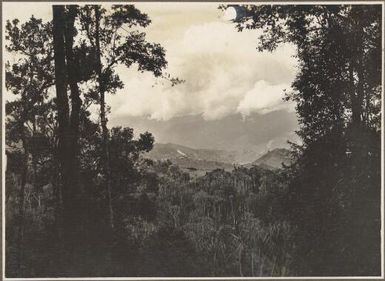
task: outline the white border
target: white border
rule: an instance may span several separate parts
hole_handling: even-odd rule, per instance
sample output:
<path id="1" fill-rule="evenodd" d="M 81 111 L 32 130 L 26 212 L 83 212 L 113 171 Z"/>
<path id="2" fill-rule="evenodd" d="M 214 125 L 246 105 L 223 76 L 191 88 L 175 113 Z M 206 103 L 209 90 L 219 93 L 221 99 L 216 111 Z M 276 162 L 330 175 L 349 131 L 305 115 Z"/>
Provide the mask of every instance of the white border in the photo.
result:
<path id="1" fill-rule="evenodd" d="M 385 17 L 384 15 L 385 9 L 385 3 L 382 1 L 382 94 L 381 115 L 382 119 L 381 128 L 381 275 L 384 279 L 384 167 L 385 169 L 384 162 L 384 119 L 385 121 L 384 112 L 385 107 L 384 102 L 384 86 L 385 88 L 384 77 L 385 73 L 384 72 L 384 47 L 385 25 L 384 21 Z"/>
<path id="2" fill-rule="evenodd" d="M 5 172 L 6 168 L 5 164 L 6 162 L 5 147 L 5 115 L 6 117 L 5 110 L 5 97 L 4 93 L 6 92 L 5 83 L 5 63 L 3 53 L 1 54 L 2 60 L 2 86 L 1 84 L 2 92 L 2 128 L 2 168 L 2 244 L 2 276 L 4 281 L 6 279 L 5 274 L 5 232 L 6 234 L 5 225 Z M 3 20 L 4 19 L 3 4 L 2 6 L 2 23 L 1 21 L 2 27 L 2 52 L 5 52 L 5 36 Z"/>
<path id="3" fill-rule="evenodd" d="M 56 1 L 38 2 L 37 3 L 73 4 L 77 4 L 81 3 L 82 5 L 98 3 L 111 5 L 116 4 L 127 3 L 154 4 L 158 3 L 175 5 L 226 4 L 251 4 L 262 5 L 290 4 L 317 5 L 321 4 L 326 5 L 341 4 L 350 5 L 365 4 L 367 5 L 378 4 L 382 5 L 382 82 L 381 125 L 381 218 L 381 276 L 349 276 L 327 277 L 95 277 L 69 278 L 65 277 L 43 278 L 9 278 L 5 277 L 5 183 L 6 158 L 5 151 L 5 103 L 4 94 L 2 96 L 2 131 L 4 136 L 2 140 L 2 232 L 2 280 L 58 280 L 149 280 L 264 280 L 288 279 L 297 280 L 331 279 L 352 280 L 371 279 L 375 280 L 384 279 L 384 122 L 385 118 L 384 113 L 384 51 L 385 23 L 384 25 L 385 2 L 381 1 L 297 1 L 275 1 L 253 2 L 214 2 L 201 0 L 203 2 L 151 2 L 153 1 L 145 2 L 137 1 L 117 2 L 113 1 L 109 2 L 69 2 Z M 4 6 L 2 6 L 2 51 L 5 52 L 4 12 Z M 2 63 L 2 79 L 3 77 L 2 93 L 6 92 L 5 85 L 5 60 Z M 9 3 L 28 4 L 33 3 L 33 1 L 27 2 L 20 1 L 15 2 L 11 1 L 1 1 Z"/>
<path id="4" fill-rule="evenodd" d="M 318 280 L 320 279 L 324 279 L 328 280 L 329 279 L 333 280 L 337 279 L 346 280 L 360 280 L 364 279 L 366 280 L 371 279 L 380 280 L 383 278 L 380 276 L 367 277 L 363 276 L 361 277 L 350 276 L 345 277 L 101 277 L 67 278 L 10 278 L 6 278 L 2 280 L 18 280 L 23 281 L 23 280 L 27 281 L 32 280 L 65 280 L 266 280 L 288 279 L 295 280 L 310 280 L 314 279 Z"/>

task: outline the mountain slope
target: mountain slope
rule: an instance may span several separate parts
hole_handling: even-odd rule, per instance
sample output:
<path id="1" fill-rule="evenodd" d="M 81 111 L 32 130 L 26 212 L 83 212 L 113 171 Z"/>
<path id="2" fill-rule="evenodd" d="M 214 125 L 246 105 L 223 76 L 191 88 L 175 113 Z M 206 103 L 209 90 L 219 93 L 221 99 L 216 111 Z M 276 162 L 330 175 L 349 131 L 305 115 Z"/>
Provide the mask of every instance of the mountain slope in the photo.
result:
<path id="1" fill-rule="evenodd" d="M 198 175 L 202 175 L 215 169 L 233 170 L 234 156 L 231 152 L 229 152 L 222 150 L 195 149 L 180 145 L 170 143 L 164 144 L 156 143 L 151 151 L 145 155 L 145 157 L 154 160 L 169 160 L 184 170 Z"/>
<path id="2" fill-rule="evenodd" d="M 234 165 L 241 165 L 236 161 L 237 157 L 236 152 L 231 152 L 223 150 L 197 149 L 192 148 L 176 144 L 168 143 L 166 144 L 156 143 L 151 151 L 145 155 L 145 157 L 154 160 L 169 160 L 184 170 L 188 171 L 189 173 L 202 174 L 217 169 L 222 169 L 230 171 L 234 168 Z M 282 163 L 286 164 L 286 165 L 290 163 L 290 151 L 286 149 L 274 149 L 264 154 L 255 161 L 244 165 L 246 167 L 259 166 L 266 169 L 273 169 L 282 168 Z"/>
<path id="3" fill-rule="evenodd" d="M 227 163 L 231 164 L 235 162 L 235 157 L 234 153 L 223 150 L 200 149 L 196 149 L 176 144 L 168 143 L 166 144 L 156 143 L 151 151 L 147 155 L 148 158 L 155 160 L 164 160 L 168 159 L 170 160 L 187 158 L 191 160 L 206 161 L 220 162 Z"/>
<path id="4" fill-rule="evenodd" d="M 291 163 L 290 151 L 289 150 L 280 148 L 281 149 L 276 149 L 269 151 L 255 161 L 245 166 L 249 167 L 254 165 L 263 167 L 269 169 L 275 169 L 282 168 L 282 164 L 283 164 L 287 165 Z"/>

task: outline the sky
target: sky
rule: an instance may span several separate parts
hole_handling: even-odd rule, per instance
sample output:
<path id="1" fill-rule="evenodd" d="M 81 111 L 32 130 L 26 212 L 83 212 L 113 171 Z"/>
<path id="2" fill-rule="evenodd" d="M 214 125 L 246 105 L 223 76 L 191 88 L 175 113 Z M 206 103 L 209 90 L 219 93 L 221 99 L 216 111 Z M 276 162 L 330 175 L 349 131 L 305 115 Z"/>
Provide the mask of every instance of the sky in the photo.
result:
<path id="1" fill-rule="evenodd" d="M 111 109 L 109 120 L 109 126 L 131 126 L 138 132 L 149 131 L 154 134 L 156 141 L 164 143 L 171 142 L 198 148 L 206 148 L 234 150 L 250 150 L 260 153 L 268 149 L 287 146 L 287 140 L 296 140 L 295 131 L 298 127 L 293 104 L 282 100 L 285 90 L 289 90 L 297 70 L 294 47 L 290 45 L 283 45 L 273 52 L 257 52 L 259 30 L 237 31 L 225 13 L 218 9 L 218 3 L 150 3 L 135 3 L 135 6 L 147 14 L 153 22 L 145 29 L 148 41 L 159 43 L 166 49 L 166 58 L 168 62 L 167 72 L 186 82 L 173 87 L 147 73 L 139 73 L 135 67 L 128 69 L 119 66 L 117 70 L 125 87 L 114 95 L 107 95 L 106 100 Z M 3 7 L 3 20 L 18 18 L 22 21 L 33 15 L 46 21 L 52 19 L 51 6 L 47 3 L 16 3 L 4 2 Z"/>

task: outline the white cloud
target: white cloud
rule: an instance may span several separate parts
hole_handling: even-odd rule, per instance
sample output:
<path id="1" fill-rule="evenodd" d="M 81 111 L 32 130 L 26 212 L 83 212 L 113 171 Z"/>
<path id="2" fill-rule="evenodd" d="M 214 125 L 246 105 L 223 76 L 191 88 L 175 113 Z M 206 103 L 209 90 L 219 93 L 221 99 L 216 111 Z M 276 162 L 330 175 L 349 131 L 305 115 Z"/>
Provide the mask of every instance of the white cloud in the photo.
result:
<path id="1" fill-rule="evenodd" d="M 294 47 L 287 45 L 282 46 L 272 53 L 265 52 L 261 53 L 256 50 L 257 40 L 257 31 L 237 32 L 232 23 L 220 21 L 212 21 L 199 24 L 190 24 L 181 37 L 165 40 L 169 65 L 168 72 L 186 80 L 184 84 L 171 88 L 165 85 L 157 85 L 153 87 L 154 79 L 150 74 L 137 73 L 134 69 L 126 70 L 120 69 L 119 71 L 126 86 L 124 90 L 108 100 L 112 107 L 112 117 L 133 116 L 147 116 L 160 120 L 167 120 L 176 116 L 194 114 L 201 114 L 206 120 L 219 119 L 232 113 L 241 113 L 246 116 L 252 112 L 264 113 L 288 107 L 282 100 L 283 95 L 282 88 L 289 88 L 294 77 L 296 61 L 292 56 L 294 52 Z M 158 37 L 160 31 L 153 25 Z M 149 30 L 147 35 L 151 37 L 153 30 Z"/>
<path id="2" fill-rule="evenodd" d="M 216 3 L 207 3 L 171 4 L 142 3 L 137 6 L 149 15 L 153 22 L 145 31 L 149 41 L 159 42 L 165 47 L 169 65 L 167 71 L 173 75 L 186 80 L 186 83 L 170 88 L 168 83 L 155 85 L 155 80 L 150 73 L 138 73 L 135 68 L 127 69 L 119 67 L 118 72 L 125 85 L 124 89 L 112 96 L 107 96 L 107 101 L 111 109 L 110 119 L 128 116 L 146 116 L 159 120 L 167 120 L 177 116 L 200 114 L 207 120 L 219 119 L 231 114 L 238 113 L 245 115 L 255 112 L 264 113 L 280 109 L 291 109 L 282 100 L 283 95 L 282 88 L 289 89 L 291 83 L 294 78 L 296 61 L 292 56 L 295 49 L 289 45 L 280 46 L 277 50 L 271 53 L 265 52 L 261 53 L 256 50 L 258 36 L 259 32 L 255 30 L 246 30 L 238 33 L 233 23 L 223 20 L 223 16 Z M 27 19 L 32 13 L 46 20 L 51 18 L 51 4 L 45 3 L 31 5 L 26 4 L 27 9 L 21 11 L 13 4 L 6 3 L 4 13 L 6 19 L 16 17 Z"/>
<path id="3" fill-rule="evenodd" d="M 252 89 L 246 93 L 244 97 L 240 102 L 236 111 L 246 116 L 253 112 L 258 112 L 263 114 L 280 109 L 286 109 L 290 111 L 293 110 L 293 104 L 290 102 L 284 102 L 282 101 L 284 90 L 289 88 L 291 86 L 288 84 L 282 84 L 272 85 L 263 80 L 257 81 Z"/>
<path id="4" fill-rule="evenodd" d="M 116 68 L 126 87 L 116 94 L 106 96 L 107 104 L 111 107 L 109 126 L 120 125 L 134 127 L 137 132 L 148 131 L 154 133 L 157 141 L 178 143 L 189 146 L 246 151 L 244 155 L 253 155 L 257 152 L 263 153 L 267 148 L 285 147 L 287 139 L 296 140 L 294 132 L 297 125 L 295 115 L 278 109 L 291 111 L 293 106 L 282 101 L 283 89 L 289 89 L 295 73 L 294 47 L 287 45 L 282 46 L 272 53 L 261 53 L 256 50 L 258 33 L 256 30 L 237 32 L 233 23 L 223 20 L 223 14 L 217 8 L 219 3 L 154 3 L 144 2 L 135 4 L 139 9 L 148 14 L 152 21 L 151 25 L 145 29 L 148 41 L 160 43 L 166 49 L 169 66 L 166 72 L 186 80 L 186 83 L 170 88 L 167 83 L 154 85 L 156 81 L 150 73 L 139 73 L 133 66 L 130 70 L 123 67 Z M 7 3 L 3 3 L 3 20 L 18 18 L 23 22 L 33 15 L 46 21 L 52 19 L 52 10 L 51 3 Z M 96 120 L 99 106 L 95 105 L 91 110 Z M 243 119 L 233 113 L 243 114 Z M 11 58 L 5 54 L 4 61 Z M 201 117 L 210 121 L 203 122 Z M 181 118 L 172 117 L 185 116 Z"/>

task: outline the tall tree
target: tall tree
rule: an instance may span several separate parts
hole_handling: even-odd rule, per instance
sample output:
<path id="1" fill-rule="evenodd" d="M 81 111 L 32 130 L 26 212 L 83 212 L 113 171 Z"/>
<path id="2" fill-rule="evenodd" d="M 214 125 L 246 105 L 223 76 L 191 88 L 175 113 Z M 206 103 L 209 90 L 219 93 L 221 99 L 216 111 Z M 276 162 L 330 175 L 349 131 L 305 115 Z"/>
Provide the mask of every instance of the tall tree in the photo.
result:
<path id="1" fill-rule="evenodd" d="M 298 159 L 291 169 L 292 176 L 287 203 L 289 218 L 297 229 L 293 265 L 299 274 L 312 275 L 326 274 L 378 274 L 380 269 L 379 256 L 380 148 L 380 131 L 381 55 L 381 7 L 377 5 L 289 5 L 259 6 L 247 5 L 235 8 L 244 16 L 238 18 L 236 25 L 239 30 L 248 29 L 261 29 L 263 34 L 259 37 L 259 51 L 267 50 L 272 51 L 281 43 L 293 43 L 297 48 L 297 56 L 299 60 L 299 70 L 292 86 L 293 92 L 288 94 L 287 99 L 295 100 L 300 126 L 299 134 L 303 144 L 298 147 Z M 365 247 L 355 247 L 353 241 L 365 243 Z"/>
<path id="2" fill-rule="evenodd" d="M 74 28 L 74 7 L 70 6 L 69 8 L 62 5 L 53 5 L 53 39 L 55 70 L 56 104 L 57 108 L 58 130 L 58 154 L 60 165 L 62 202 L 63 206 L 62 211 L 62 222 L 60 223 L 63 234 L 62 238 L 66 249 L 66 254 L 62 253 L 65 263 L 71 260 L 78 243 L 83 243 L 81 227 L 84 210 L 84 204 L 81 200 L 77 175 L 80 172 L 73 170 L 78 168 L 77 149 L 76 150 L 77 141 L 79 105 L 79 93 L 74 76 L 74 65 L 72 48 Z M 68 83 L 71 91 L 71 112 L 70 110 L 68 94 L 67 91 Z M 72 121 L 76 122 L 73 125 Z"/>
<path id="3" fill-rule="evenodd" d="M 63 196 L 63 202 L 69 221 L 77 217 L 77 212 L 83 203 L 79 182 L 80 165 L 79 162 L 80 149 L 79 144 L 80 122 L 82 113 L 84 113 L 79 85 L 80 82 L 87 81 L 92 73 L 92 59 L 90 55 L 90 50 L 83 45 L 75 46 L 75 42 L 77 31 L 74 24 L 78 14 L 78 6 L 74 5 L 53 5 L 53 38 L 55 65 L 55 78 L 58 127 L 58 152 L 61 165 Z"/>
<path id="4" fill-rule="evenodd" d="M 72 181 L 68 184 L 75 189 L 79 187 L 79 152 L 80 154 L 79 145 L 79 136 L 80 116 L 80 112 L 82 104 L 78 83 L 81 79 L 81 77 L 77 77 L 78 73 L 77 68 L 81 66 L 75 61 L 76 59 L 74 49 L 74 39 L 76 32 L 74 25 L 78 10 L 77 6 L 73 5 L 69 5 L 66 12 L 64 24 L 65 24 L 64 38 L 65 42 L 65 56 L 67 65 L 66 66 L 66 75 L 70 90 L 71 111 L 68 122 L 69 124 L 69 148 L 67 152 L 69 154 L 69 168 L 70 178 Z M 79 190 L 74 192 L 80 193 Z"/>
<path id="5" fill-rule="evenodd" d="M 118 65 L 123 65 L 130 68 L 135 62 L 138 66 L 139 71 L 150 71 L 157 77 L 161 76 L 167 64 L 165 57 L 165 50 L 158 44 L 153 44 L 146 41 L 144 32 L 140 32 L 136 30 L 132 30 L 133 27 L 146 27 L 151 22 L 147 15 L 142 13 L 132 5 L 115 5 L 108 11 L 99 5 L 86 5 L 80 9 L 80 21 L 82 26 L 82 30 L 86 36 L 87 40 L 82 41 L 95 49 L 96 90 L 91 91 L 100 107 L 100 121 L 103 141 L 102 154 L 101 160 L 106 188 L 109 213 L 109 224 L 112 229 L 114 226 L 114 217 L 113 217 L 111 181 L 109 158 L 109 133 L 107 125 L 107 112 L 105 100 L 105 95 L 108 93 L 113 94 L 118 89 L 124 86 L 115 70 Z M 172 80 L 173 83 L 177 80 Z"/>
<path id="6" fill-rule="evenodd" d="M 33 17 L 31 17 L 28 21 L 20 26 L 18 20 L 8 21 L 6 25 L 6 49 L 12 56 L 12 65 L 9 61 L 6 66 L 6 77 L 5 82 L 7 90 L 11 92 L 17 99 L 6 103 L 7 125 L 7 143 L 11 148 L 14 144 L 17 147 L 20 142 L 24 153 L 23 154 L 21 165 L 21 184 L 19 198 L 19 219 L 18 244 L 19 246 L 17 259 L 19 270 L 22 270 L 22 260 L 25 213 L 25 189 L 27 182 L 31 182 L 36 185 L 37 162 L 39 154 L 37 144 L 38 139 L 42 140 L 38 127 L 39 118 L 44 116 L 45 105 L 48 103 L 48 96 L 47 91 L 53 84 L 52 61 L 52 54 L 51 41 L 49 36 L 51 31 L 51 25 Z M 28 176 L 31 174 L 30 167 L 30 157 L 32 158 L 33 176 Z"/>
<path id="7" fill-rule="evenodd" d="M 69 108 L 67 92 L 67 79 L 66 72 L 65 49 L 64 39 L 65 29 L 65 7 L 61 5 L 53 5 L 53 40 L 54 52 L 55 74 L 56 101 L 58 113 L 58 152 L 61 169 L 62 183 L 64 189 L 66 189 L 70 176 L 68 170 L 68 161 L 66 153 L 68 152 L 69 146 L 68 136 L 69 120 Z M 66 204 L 68 191 L 63 190 L 63 199 Z"/>

